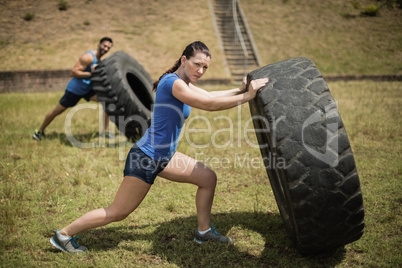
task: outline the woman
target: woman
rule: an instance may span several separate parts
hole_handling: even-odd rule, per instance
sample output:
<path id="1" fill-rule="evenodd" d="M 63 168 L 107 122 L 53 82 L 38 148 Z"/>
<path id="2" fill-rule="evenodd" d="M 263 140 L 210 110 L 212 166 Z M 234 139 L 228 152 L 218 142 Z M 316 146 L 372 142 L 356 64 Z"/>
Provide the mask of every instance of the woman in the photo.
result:
<path id="1" fill-rule="evenodd" d="M 200 244 L 211 240 L 229 244 L 233 243 L 231 239 L 217 233 L 210 222 L 212 205 L 217 178 L 215 172 L 203 164 L 188 156 L 176 151 L 177 143 L 185 119 L 189 116 L 191 107 L 209 111 L 215 111 L 233 108 L 254 98 L 258 89 L 262 87 L 267 83 L 268 79 L 259 79 L 251 81 L 247 92 L 244 80 L 240 88 L 224 91 L 208 92 L 193 85 L 205 72 L 209 66 L 211 56 L 208 48 L 202 42 L 196 41 L 187 46 L 179 60 L 154 83 L 154 90 L 156 90 L 156 97 L 151 126 L 144 135 L 131 149 L 127 157 L 124 173 L 124 177 L 113 202 L 109 207 L 94 210 L 82 216 L 64 228 L 55 232 L 54 236 L 50 240 L 51 244 L 62 251 L 73 252 L 84 252 L 86 248 L 77 244 L 73 236 L 82 231 L 101 226 L 124 219 L 138 207 L 148 192 L 157 176 L 176 182 L 189 183 L 198 186 L 196 197 L 196 203 L 198 226 L 195 232 L 195 241 Z"/>

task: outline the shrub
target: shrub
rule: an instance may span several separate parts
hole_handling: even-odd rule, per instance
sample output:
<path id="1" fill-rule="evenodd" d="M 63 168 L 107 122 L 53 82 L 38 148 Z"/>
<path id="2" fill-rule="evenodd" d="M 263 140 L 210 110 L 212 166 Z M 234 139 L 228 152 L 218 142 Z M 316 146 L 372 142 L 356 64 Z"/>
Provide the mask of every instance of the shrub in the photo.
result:
<path id="1" fill-rule="evenodd" d="M 68 4 L 66 0 L 59 0 L 58 3 L 58 9 L 62 11 L 67 10 L 68 6 Z"/>
<path id="2" fill-rule="evenodd" d="M 33 19 L 35 16 L 35 14 L 33 13 L 28 12 L 28 14 L 27 12 L 23 18 L 25 21 L 29 21 L 33 20 Z"/>
<path id="3" fill-rule="evenodd" d="M 378 6 L 374 5 L 369 5 L 364 7 L 361 13 L 364 15 L 369 16 L 377 16 L 379 12 L 380 8 Z"/>
<path id="4" fill-rule="evenodd" d="M 361 7 L 361 4 L 360 3 L 356 1 L 352 1 L 351 4 L 353 7 L 353 8 L 358 9 L 362 8 Z"/>

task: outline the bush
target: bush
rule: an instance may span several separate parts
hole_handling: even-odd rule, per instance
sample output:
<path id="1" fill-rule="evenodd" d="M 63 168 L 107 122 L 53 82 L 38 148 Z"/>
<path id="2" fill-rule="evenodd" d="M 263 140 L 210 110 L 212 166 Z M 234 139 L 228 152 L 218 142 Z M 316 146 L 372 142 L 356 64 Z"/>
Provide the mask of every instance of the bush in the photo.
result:
<path id="1" fill-rule="evenodd" d="M 27 12 L 23 18 L 25 21 L 29 21 L 33 20 L 33 19 L 35 16 L 35 14 L 33 13 L 28 12 L 28 14 Z"/>
<path id="2" fill-rule="evenodd" d="M 67 1 L 63 0 L 59 0 L 58 3 L 58 9 L 62 11 L 63 11 L 67 10 L 68 6 L 68 5 Z"/>
<path id="3" fill-rule="evenodd" d="M 369 5 L 365 7 L 364 8 L 361 13 L 364 15 L 369 16 L 377 16 L 379 13 L 380 8 L 378 6 L 374 5 Z"/>
<path id="4" fill-rule="evenodd" d="M 352 1 L 351 4 L 353 7 L 353 8 L 358 9 L 362 8 L 361 7 L 361 4 L 360 3 L 356 1 Z"/>

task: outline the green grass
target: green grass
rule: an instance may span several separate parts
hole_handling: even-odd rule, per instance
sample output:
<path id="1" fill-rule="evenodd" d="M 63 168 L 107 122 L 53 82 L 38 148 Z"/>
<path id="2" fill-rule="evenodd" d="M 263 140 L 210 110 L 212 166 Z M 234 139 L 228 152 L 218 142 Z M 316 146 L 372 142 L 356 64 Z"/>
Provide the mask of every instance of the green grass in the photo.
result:
<path id="1" fill-rule="evenodd" d="M 216 245 L 197 246 L 191 241 L 196 224 L 194 199 L 195 187 L 159 179 L 139 208 L 124 221 L 82 233 L 79 242 L 91 249 L 87 254 L 75 256 L 58 252 L 51 247 L 48 241 L 54 229 L 60 228 L 89 210 L 109 205 L 121 181 L 125 157 L 131 145 L 120 135 L 116 141 L 98 139 L 99 110 L 84 109 L 73 117 L 72 132 L 79 141 L 97 145 L 83 150 L 72 146 L 64 131 L 66 113 L 57 118 L 48 129 L 48 139 L 38 144 L 29 137 L 63 93 L 2 94 L 0 100 L 0 236 L 0 267 L 52 267 L 56 266 L 91 267 L 343 267 L 402 267 L 401 205 L 402 201 L 401 176 L 401 83 L 342 82 L 329 84 L 348 132 L 360 177 L 366 215 L 365 233 L 361 239 L 335 251 L 313 256 L 302 256 L 295 250 L 286 234 L 265 172 L 259 164 L 261 153 L 246 142 L 257 143 L 253 133 L 244 134 L 250 114 L 246 105 L 240 109 L 211 113 L 194 110 L 178 149 L 212 166 L 219 176 L 213 211 L 213 222 L 221 233 L 229 235 L 235 239 L 235 246 L 229 248 Z M 185 45 L 195 40 L 203 40 L 212 51 L 212 65 L 204 78 L 227 78 L 223 62 L 223 56 L 215 37 L 206 1 L 191 0 L 187 1 L 171 0 L 168 5 L 163 1 L 117 0 L 110 4 L 107 0 L 86 1 L 70 0 L 68 11 L 59 12 L 57 4 L 44 0 L 36 1 L 34 6 L 25 0 L 5 2 L 0 10 L 3 25 L 0 37 L 0 70 L 70 69 L 85 50 L 92 49 L 101 36 L 110 35 L 115 41 L 114 51 L 124 50 L 138 60 L 153 77 L 157 77 L 174 62 Z M 402 68 L 400 10 L 382 9 L 378 17 L 360 17 L 347 0 L 319 1 L 248 0 L 241 2 L 264 65 L 294 57 L 304 56 L 312 59 L 323 74 L 401 74 Z M 35 20 L 27 22 L 22 17 L 29 12 L 35 14 Z M 361 0 L 362 4 L 370 4 L 370 0 Z M 199 150 L 193 145 L 205 145 Z M 210 130 L 206 122 L 212 122 Z M 202 129 L 198 134 L 193 129 Z"/>
<path id="2" fill-rule="evenodd" d="M 397 267 L 402 265 L 401 246 L 402 201 L 401 176 L 401 99 L 402 84 L 398 82 L 338 82 L 328 84 L 336 100 L 350 139 L 360 177 L 366 215 L 365 233 L 361 239 L 335 251 L 313 256 L 302 256 L 295 250 L 285 232 L 265 171 L 259 165 L 248 165 L 252 160 L 258 162 L 261 158 L 259 151 L 247 144 L 244 134 L 250 114 L 246 105 L 239 109 L 209 113 L 194 109 L 190 118 L 178 150 L 212 165 L 219 176 L 213 210 L 213 222 L 220 232 L 234 238 L 236 244 L 232 247 L 211 244 L 198 246 L 191 240 L 196 225 L 194 197 L 196 188 L 191 185 L 173 183 L 159 178 L 140 207 L 124 221 L 82 233 L 79 242 L 90 249 L 85 255 L 71 255 L 57 252 L 48 241 L 54 229 L 60 228 L 90 210 L 110 204 L 121 181 L 125 157 L 130 145 L 123 137 L 111 141 L 98 139 L 98 110 L 86 109 L 76 114 L 72 121 L 72 132 L 80 142 L 103 144 L 92 148 L 82 149 L 72 146 L 64 133 L 65 112 L 48 127 L 48 139 L 40 143 L 31 139 L 32 132 L 41 122 L 46 112 L 51 109 L 63 92 L 16 94 L 2 94 L 0 100 L 0 141 L 1 147 L 0 158 L 0 262 L 2 267 L 52 267 L 56 266 L 89 267 L 375 267 Z M 252 131 L 247 137 L 251 143 L 257 142 Z M 222 167 L 215 159 L 228 159 Z M 203 149 L 194 148 L 194 144 L 205 145 Z M 207 129 L 207 121 L 211 122 L 211 128 Z M 217 130 L 223 130 L 212 137 Z M 193 129 L 201 130 L 198 134 Z M 230 128 L 234 134 L 230 136 Z"/>

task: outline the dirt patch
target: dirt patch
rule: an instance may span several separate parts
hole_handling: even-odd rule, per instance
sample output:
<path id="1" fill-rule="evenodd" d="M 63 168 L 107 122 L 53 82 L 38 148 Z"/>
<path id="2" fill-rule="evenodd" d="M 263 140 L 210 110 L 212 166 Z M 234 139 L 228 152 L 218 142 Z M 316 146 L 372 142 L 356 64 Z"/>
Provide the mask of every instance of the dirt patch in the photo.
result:
<path id="1" fill-rule="evenodd" d="M 196 40 L 203 40 L 209 47 L 213 56 L 213 63 L 204 78 L 216 78 L 227 77 L 223 64 L 223 56 L 217 43 L 210 16 L 207 1 L 187 0 L 184 5 L 182 0 L 171 0 L 167 2 L 159 0 L 135 0 L 131 1 L 121 0 L 108 1 L 104 0 L 68 0 L 68 10 L 59 12 L 56 0 L 20 0 L 16 1 L 0 0 L 0 22 L 1 26 L 0 37 L 0 70 L 28 70 L 71 69 L 80 55 L 86 51 L 94 48 L 101 37 L 106 36 L 112 37 L 114 41 L 114 46 L 111 52 L 124 51 L 140 62 L 153 77 L 158 77 L 165 69 L 169 68 L 180 55 L 186 45 Z M 28 13 L 34 14 L 34 18 L 30 21 L 26 21 L 22 18 Z"/>

